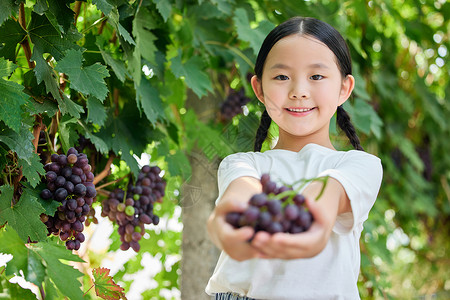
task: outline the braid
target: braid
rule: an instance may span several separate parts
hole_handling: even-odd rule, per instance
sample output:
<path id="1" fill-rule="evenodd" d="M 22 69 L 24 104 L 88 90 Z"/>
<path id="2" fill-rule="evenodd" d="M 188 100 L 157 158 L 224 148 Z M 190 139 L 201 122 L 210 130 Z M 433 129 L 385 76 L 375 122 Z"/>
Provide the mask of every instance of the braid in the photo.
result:
<path id="1" fill-rule="evenodd" d="M 263 115 L 262 113 L 260 124 L 257 130 L 254 146 L 254 151 L 261 151 L 262 145 L 267 136 L 270 125 L 272 120 L 271 119 L 267 112 L 267 110 L 264 110 Z"/>
<path id="2" fill-rule="evenodd" d="M 364 151 L 363 147 L 361 146 L 360 141 L 356 133 L 356 131 L 352 123 L 351 122 L 350 117 L 347 112 L 346 112 L 342 106 L 338 106 L 337 109 L 337 123 L 341 129 L 345 132 L 351 143 L 356 150 L 359 150 Z"/>

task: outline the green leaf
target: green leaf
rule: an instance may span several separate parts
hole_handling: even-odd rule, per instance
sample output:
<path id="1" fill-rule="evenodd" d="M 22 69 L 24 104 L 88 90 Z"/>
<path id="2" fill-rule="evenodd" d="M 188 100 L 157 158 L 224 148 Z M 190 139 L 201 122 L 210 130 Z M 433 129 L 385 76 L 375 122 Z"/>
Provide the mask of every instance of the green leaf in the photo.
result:
<path id="1" fill-rule="evenodd" d="M 74 300 L 79 299 L 83 299 L 83 293 L 81 289 L 81 284 L 77 278 L 83 275 L 80 271 L 65 263 L 61 262 L 61 260 L 80 262 L 85 263 L 79 256 L 73 254 L 64 247 L 49 243 L 41 242 L 34 244 L 30 244 L 29 249 L 36 252 L 44 262 L 46 266 L 46 273 L 54 283 L 61 293 L 69 298 Z"/>
<path id="2" fill-rule="evenodd" d="M 117 8 L 115 8 L 109 13 L 109 17 L 108 19 L 112 24 L 115 28 L 119 34 L 119 35 L 123 37 L 125 41 L 132 45 L 136 45 L 136 44 L 129 32 L 120 24 L 120 18 L 119 13 Z"/>
<path id="3" fill-rule="evenodd" d="M 158 119 L 164 119 L 164 110 L 162 102 L 159 95 L 158 90 L 151 86 L 150 82 L 144 78 L 142 78 L 140 86 L 136 87 L 136 102 L 139 109 L 143 108 L 145 114 L 150 122 L 155 125 Z"/>
<path id="4" fill-rule="evenodd" d="M 58 79 L 52 67 L 50 67 L 46 60 L 43 58 L 43 54 L 38 47 L 34 47 L 31 59 L 35 61 L 36 65 L 33 70 L 36 76 L 37 84 L 39 84 L 44 81 L 46 88 L 47 93 L 51 93 L 54 98 L 58 100 L 62 100 L 61 93 L 59 88 Z"/>
<path id="5" fill-rule="evenodd" d="M 15 131 L 19 132 L 21 125 L 21 115 L 23 111 L 22 106 L 26 101 L 29 98 L 28 95 L 23 92 L 24 87 L 21 85 L 12 81 L 8 81 L 3 79 L 2 77 L 8 76 L 14 71 L 15 67 L 11 62 L 7 61 L 0 57 L 0 119 L 9 127 Z"/>
<path id="6" fill-rule="evenodd" d="M 31 20 L 28 27 L 28 33 L 32 42 L 33 42 L 34 46 L 33 52 L 37 51 L 42 54 L 49 53 L 57 60 L 61 59 L 64 55 L 65 51 L 69 49 L 81 49 L 75 42 L 79 40 L 82 36 L 73 26 L 66 34 L 60 34 L 49 21 L 46 16 L 40 16 L 32 11 Z"/>
<path id="7" fill-rule="evenodd" d="M 126 78 L 127 72 L 125 65 L 122 61 L 114 59 L 111 55 L 111 54 L 107 52 L 103 49 L 99 40 L 98 38 L 96 43 L 98 47 L 105 62 L 111 67 L 118 79 L 122 82 L 124 82 Z"/>
<path id="8" fill-rule="evenodd" d="M 8 225 L 15 229 L 24 243 L 28 243 L 28 236 L 33 241 L 39 241 L 47 238 L 47 229 L 40 219 L 39 215 L 45 211 L 36 199 L 29 194 L 23 194 L 13 207 L 11 203 L 13 196 L 13 186 L 5 185 L 0 188 L 1 193 L 0 198 L 0 225 L 8 221 Z"/>
<path id="9" fill-rule="evenodd" d="M 0 25 L 11 16 L 11 12 L 17 12 L 19 7 L 19 4 L 14 0 L 0 0 Z"/>
<path id="10" fill-rule="evenodd" d="M 0 136 L 0 142 L 4 143 L 13 151 L 17 154 L 19 159 L 24 159 L 27 163 L 32 164 L 32 158 L 34 151 L 34 147 L 31 141 L 35 138 L 30 131 L 30 127 L 25 126 L 27 125 L 23 125 L 18 133 L 11 130 L 5 129 Z"/>
<path id="11" fill-rule="evenodd" d="M 170 1 L 168 0 L 154 0 L 153 2 L 155 3 L 157 8 L 159 12 L 163 18 L 166 23 L 168 19 L 171 14 L 172 10 L 172 5 Z"/>
<path id="12" fill-rule="evenodd" d="M 67 116 L 67 117 L 62 118 L 62 119 L 59 124 L 58 129 L 60 139 L 63 150 L 65 152 L 73 145 L 74 145 L 78 138 L 78 134 L 77 136 L 75 129 L 76 128 L 78 123 L 78 119 L 76 118 L 72 118 Z"/>
<path id="13" fill-rule="evenodd" d="M 32 162 L 30 163 L 22 159 L 19 159 L 19 166 L 22 166 L 22 172 L 24 176 L 25 176 L 32 187 L 36 187 L 36 186 L 40 181 L 40 175 L 45 175 L 45 171 L 40 161 L 39 155 L 33 152 L 30 161 Z"/>
<path id="14" fill-rule="evenodd" d="M 109 149 L 107 144 L 100 138 L 91 133 L 91 132 L 84 123 L 79 120 L 78 119 L 78 124 L 80 125 L 82 129 L 82 133 L 84 134 L 87 139 L 89 139 L 99 152 L 106 155 L 108 153 Z"/>
<path id="15" fill-rule="evenodd" d="M 92 3 L 97 6 L 98 9 L 102 11 L 105 15 L 109 15 L 111 13 L 112 9 L 116 7 L 117 6 L 112 5 L 108 0 L 92 0 Z"/>
<path id="16" fill-rule="evenodd" d="M 27 255 L 28 250 L 19 236 L 15 230 L 8 226 L 7 225 L 6 230 L 0 230 L 0 240 L 2 241 L 0 244 L 0 253 L 13 255 L 13 259 L 7 263 L 5 274 L 8 276 L 13 275 L 20 275 L 20 271 L 23 270 L 25 275 L 27 271 L 28 262 Z M 0 195 L 1 200 L 2 195 Z"/>
<path id="17" fill-rule="evenodd" d="M 57 31 L 62 33 L 67 32 L 73 23 L 74 13 L 69 6 L 74 0 L 37 0 L 34 11 L 40 14 L 45 13 L 45 14 L 50 22 Z"/>
<path id="18" fill-rule="evenodd" d="M 156 28 L 156 24 L 154 22 L 151 14 L 147 8 L 143 8 L 138 11 L 133 22 L 133 30 L 132 32 L 136 40 L 136 48 L 134 54 L 139 60 L 141 55 L 145 59 L 151 63 L 155 64 L 155 53 L 157 49 L 154 43 L 154 41 L 158 38 L 150 31 Z"/>
<path id="19" fill-rule="evenodd" d="M 171 60 L 171 69 L 174 74 L 177 78 L 184 77 L 187 85 L 190 87 L 199 98 L 207 94 L 208 91 L 212 92 L 212 84 L 209 76 L 204 70 L 204 64 L 200 56 L 196 56 L 192 57 L 184 64 L 182 64 L 181 59 L 181 54 L 180 54 Z"/>
<path id="20" fill-rule="evenodd" d="M 35 252 L 31 251 L 29 251 L 28 255 L 27 276 L 25 276 L 25 279 L 29 282 L 33 283 L 37 286 L 42 287 L 42 283 L 44 282 L 45 278 L 45 268 L 42 263 L 40 258 Z"/>
<path id="21" fill-rule="evenodd" d="M 4 285 L 5 289 L 6 289 L 7 295 L 4 294 L 6 293 L 1 293 L 0 296 L 0 300 L 9 300 L 13 299 L 28 300 L 35 300 L 36 296 L 30 289 L 24 288 L 17 283 L 12 283 L 8 281 L 6 281 Z"/>
<path id="22" fill-rule="evenodd" d="M 53 216 L 55 213 L 57 209 L 61 204 L 61 203 L 55 200 L 49 199 L 50 200 L 43 199 L 41 198 L 40 193 L 42 190 L 46 188 L 46 184 L 42 181 L 36 188 L 32 188 L 27 182 L 23 183 L 23 194 L 28 194 L 37 199 L 37 200 L 43 208 L 44 210 L 44 214 L 51 216 Z"/>
<path id="23" fill-rule="evenodd" d="M 258 28 L 252 28 L 250 24 L 246 10 L 243 8 L 238 8 L 235 12 L 233 19 L 238 35 L 241 40 L 249 42 L 250 46 L 253 50 L 255 54 L 258 54 L 260 48 L 262 43 L 269 31 L 273 29 L 274 25 L 268 21 L 263 21 L 259 24 Z"/>
<path id="24" fill-rule="evenodd" d="M 16 50 L 19 43 L 26 37 L 26 33 L 23 29 L 18 22 L 11 20 L 7 20 L 0 28 L 0 57 L 4 57 L 5 59 L 10 60 L 14 62 L 16 59 Z"/>
<path id="25" fill-rule="evenodd" d="M 99 126 L 103 126 L 107 118 L 107 114 L 105 108 L 106 107 L 102 105 L 102 101 L 92 96 L 90 96 L 87 100 L 87 109 L 88 113 L 87 120 L 99 125 Z"/>
<path id="26" fill-rule="evenodd" d="M 67 74 L 69 78 L 71 87 L 80 92 L 86 95 L 91 95 L 102 101 L 106 98 L 108 91 L 104 78 L 110 76 L 107 68 L 99 63 L 86 67 L 82 65 L 83 58 L 82 56 L 82 52 L 78 50 L 68 50 L 65 57 L 59 61 L 56 70 Z"/>
<path id="27" fill-rule="evenodd" d="M 84 111 L 83 107 L 77 104 L 70 99 L 64 94 L 60 92 L 58 81 L 55 72 L 51 66 L 44 60 L 42 54 L 36 46 L 33 51 L 32 59 L 36 60 L 36 66 L 34 70 L 38 84 L 44 81 L 46 88 L 47 92 L 52 94 L 57 101 L 61 112 L 64 115 L 68 114 L 76 118 L 80 118 L 80 113 L 83 113 Z"/>

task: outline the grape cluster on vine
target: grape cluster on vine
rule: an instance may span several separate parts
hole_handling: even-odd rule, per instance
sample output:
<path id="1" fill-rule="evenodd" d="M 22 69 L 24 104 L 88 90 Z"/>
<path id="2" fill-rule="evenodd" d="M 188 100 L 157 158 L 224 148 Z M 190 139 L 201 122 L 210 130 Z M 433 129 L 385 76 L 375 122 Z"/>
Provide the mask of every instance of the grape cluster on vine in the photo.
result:
<path id="1" fill-rule="evenodd" d="M 151 167 L 147 165 L 141 168 L 135 185 L 129 184 L 126 192 L 122 189 L 118 188 L 109 194 L 109 197 L 102 202 L 102 217 L 108 217 L 112 222 L 116 222 L 119 226 L 118 231 L 122 243 L 120 249 L 126 251 L 131 247 L 134 251 L 138 252 L 141 248 L 139 242 L 145 232 L 144 224 L 152 224 L 157 225 L 160 217 L 153 213 L 154 202 L 161 202 L 165 192 L 166 182 L 160 177 L 161 169 L 156 166 Z"/>
<path id="2" fill-rule="evenodd" d="M 83 232 L 84 228 L 83 224 L 90 211 L 90 208 L 97 193 L 93 182 L 94 178 L 88 158 L 84 153 L 79 153 L 74 147 L 67 150 L 67 155 L 63 154 L 58 155 L 57 153 L 51 155 L 51 162 L 43 166 L 46 172 L 45 177 L 46 189 L 42 190 L 40 195 L 44 199 L 52 199 L 61 203 L 56 212 L 53 216 L 42 215 L 41 218 L 47 227 L 49 234 L 59 235 L 60 239 L 66 242 L 66 248 L 70 250 L 78 250 L 81 244 L 85 239 Z"/>
<path id="3" fill-rule="evenodd" d="M 223 121 L 229 121 L 235 116 L 243 112 L 243 106 L 247 104 L 251 99 L 245 95 L 245 90 L 246 89 L 242 88 L 238 91 L 234 90 L 235 89 L 230 89 L 228 96 L 222 104 L 220 109 L 221 117 Z"/>
<path id="4" fill-rule="evenodd" d="M 226 215 L 226 221 L 236 228 L 247 226 L 251 226 L 256 232 L 261 231 L 272 233 L 282 232 L 295 234 L 307 231 L 310 227 L 313 221 L 313 215 L 306 209 L 305 198 L 302 194 L 299 194 L 290 187 L 283 185 L 279 187 L 270 178 L 269 174 L 263 174 L 260 179 L 262 186 L 263 192 L 252 196 L 249 201 L 249 205 L 244 212 L 231 212 Z"/>

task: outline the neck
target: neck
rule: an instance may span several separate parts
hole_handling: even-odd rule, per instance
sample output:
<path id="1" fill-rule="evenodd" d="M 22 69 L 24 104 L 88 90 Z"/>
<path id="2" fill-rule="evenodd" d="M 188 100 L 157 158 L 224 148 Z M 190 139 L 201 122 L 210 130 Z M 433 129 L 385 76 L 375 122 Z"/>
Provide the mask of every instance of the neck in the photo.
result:
<path id="1" fill-rule="evenodd" d="M 305 136 L 294 136 L 280 130 L 278 141 L 274 149 L 282 149 L 297 152 L 301 150 L 304 146 L 311 143 L 326 147 L 335 150 L 335 149 L 330 140 L 328 132 L 326 134 L 318 135 L 317 134 Z"/>

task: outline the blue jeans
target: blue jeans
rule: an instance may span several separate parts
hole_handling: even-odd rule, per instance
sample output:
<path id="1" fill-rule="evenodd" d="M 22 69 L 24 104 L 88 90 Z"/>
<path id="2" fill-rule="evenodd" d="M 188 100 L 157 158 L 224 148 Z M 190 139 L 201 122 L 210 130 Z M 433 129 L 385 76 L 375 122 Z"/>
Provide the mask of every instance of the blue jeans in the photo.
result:
<path id="1" fill-rule="evenodd" d="M 219 293 L 215 294 L 215 300 L 255 300 L 254 298 L 250 298 L 245 296 L 240 296 L 240 295 L 236 293 L 229 292 L 227 293 Z"/>

